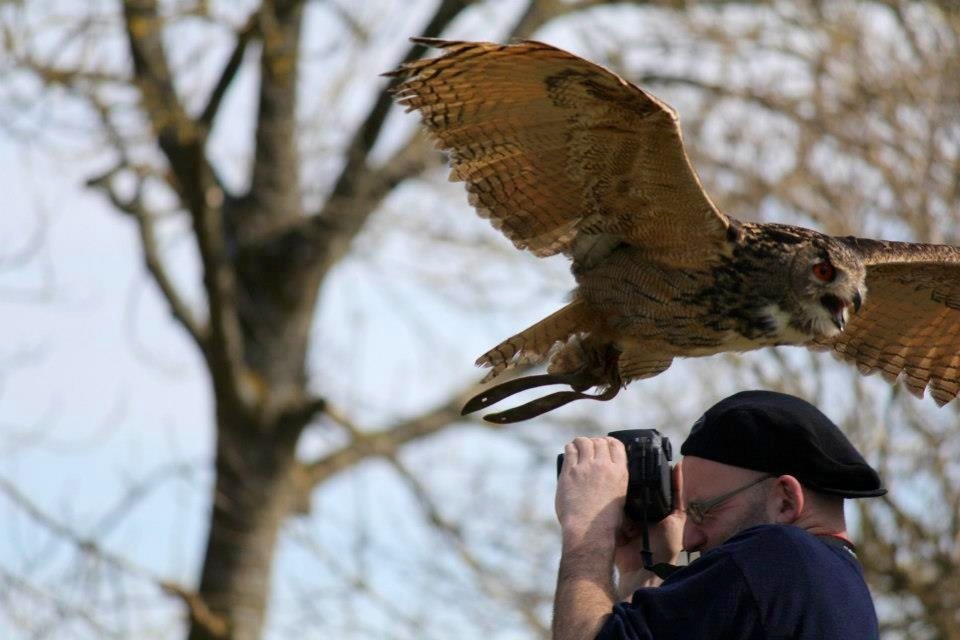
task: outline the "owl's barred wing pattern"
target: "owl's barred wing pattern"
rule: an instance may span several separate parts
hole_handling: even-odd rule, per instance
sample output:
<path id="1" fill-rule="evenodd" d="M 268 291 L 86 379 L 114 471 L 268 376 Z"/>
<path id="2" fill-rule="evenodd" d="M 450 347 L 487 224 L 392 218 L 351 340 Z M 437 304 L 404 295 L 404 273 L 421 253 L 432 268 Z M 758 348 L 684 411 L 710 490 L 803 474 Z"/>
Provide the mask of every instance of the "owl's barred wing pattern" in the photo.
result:
<path id="1" fill-rule="evenodd" d="M 862 309 L 851 318 L 844 331 L 835 338 L 817 343 L 832 348 L 841 358 L 854 362 L 863 374 L 879 372 L 891 381 L 901 377 L 909 390 L 920 398 L 928 387 L 936 403 L 942 406 L 960 395 L 960 248 L 843 237 L 844 242 L 859 253 L 867 269 L 867 300 Z"/>
<path id="2" fill-rule="evenodd" d="M 508 45 L 423 39 L 414 40 L 446 50 L 440 57 L 408 63 L 389 75 L 405 78 L 395 89 L 397 100 L 411 110 L 418 110 L 439 147 L 449 152 L 452 167 L 451 180 L 465 181 L 471 203 L 517 246 L 541 257 L 563 252 L 577 259 L 576 238 L 586 234 L 609 234 L 677 260 L 696 260 L 711 249 L 720 250 L 729 222 L 707 197 L 684 151 L 676 112 L 659 100 L 603 68 L 550 45 L 530 41 Z"/>

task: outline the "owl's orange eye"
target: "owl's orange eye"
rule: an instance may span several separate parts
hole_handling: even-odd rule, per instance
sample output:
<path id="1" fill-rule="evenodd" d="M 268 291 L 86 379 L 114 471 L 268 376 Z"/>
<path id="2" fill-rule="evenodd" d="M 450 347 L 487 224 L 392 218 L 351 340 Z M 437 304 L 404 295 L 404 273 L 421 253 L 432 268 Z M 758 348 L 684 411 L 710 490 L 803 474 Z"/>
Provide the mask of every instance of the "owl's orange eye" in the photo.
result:
<path id="1" fill-rule="evenodd" d="M 813 273 L 816 278 L 824 282 L 829 282 L 833 281 L 836 275 L 836 271 L 834 267 L 830 262 L 825 261 L 814 264 L 812 268 Z"/>

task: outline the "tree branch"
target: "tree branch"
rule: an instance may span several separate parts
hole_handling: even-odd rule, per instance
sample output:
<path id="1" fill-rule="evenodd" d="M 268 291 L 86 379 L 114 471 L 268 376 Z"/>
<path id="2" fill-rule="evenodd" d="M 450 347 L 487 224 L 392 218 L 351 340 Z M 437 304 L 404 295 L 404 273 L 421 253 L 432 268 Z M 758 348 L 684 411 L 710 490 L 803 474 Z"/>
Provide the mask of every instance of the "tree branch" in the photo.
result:
<path id="1" fill-rule="evenodd" d="M 236 305 L 236 273 L 226 252 L 223 219 L 224 192 L 205 156 L 206 134 L 188 117 L 176 96 L 161 38 L 162 22 L 155 0 L 130 0 L 123 5 L 131 54 L 134 64 L 134 82 L 140 89 L 144 108 L 176 181 L 176 190 L 192 217 L 203 268 L 203 280 L 208 299 L 210 318 L 208 348 L 205 352 L 218 396 L 238 409 L 249 410 L 262 395 L 262 386 L 244 364 L 244 342 Z"/>
<path id="2" fill-rule="evenodd" d="M 450 541 L 460 559 L 475 575 L 482 590 L 493 598 L 502 600 L 507 599 L 518 608 L 523 618 L 538 637 L 546 637 L 549 631 L 537 614 L 535 608 L 530 606 L 518 593 L 506 593 L 501 580 L 483 564 L 470 548 L 460 527 L 446 518 L 441 512 L 423 484 L 399 459 L 397 455 L 391 453 L 386 459 L 406 483 L 414 495 L 430 525 L 435 529 L 443 532 Z"/>
<path id="3" fill-rule="evenodd" d="M 160 585 L 163 591 L 180 599 L 187 607 L 191 622 L 204 630 L 210 638 L 227 640 L 231 637 L 229 620 L 213 612 L 199 594 L 185 589 L 180 585 L 167 581 L 162 581 Z"/>
<path id="4" fill-rule="evenodd" d="M 128 156 L 122 136 L 111 121 L 108 106 L 102 103 L 92 91 L 87 97 L 99 117 L 105 135 L 121 159 L 117 166 L 101 175 L 87 180 L 87 186 L 98 189 L 105 194 L 116 209 L 132 217 L 137 225 L 146 267 L 169 304 L 173 317 L 183 326 L 202 352 L 206 350 L 208 328 L 200 321 L 180 294 L 169 275 L 161 257 L 154 229 L 154 217 L 148 210 L 143 200 L 142 189 L 147 176 L 147 171 L 133 163 Z M 133 197 L 128 200 L 123 199 L 114 188 L 113 178 L 123 170 L 132 170 L 138 182 Z"/>
<path id="5" fill-rule="evenodd" d="M 357 182 L 364 182 L 367 157 L 377 140 L 393 102 L 390 90 L 400 79 L 392 79 L 380 92 L 366 118 L 356 131 L 344 151 L 346 162 L 337 179 L 329 200 L 334 200 L 354 195 Z M 421 34 L 428 37 L 438 37 L 451 21 L 473 2 L 472 0 L 443 0 Z M 421 44 L 410 45 L 400 64 L 417 59 L 426 52 L 427 47 Z M 328 217 L 331 212 L 325 208 L 320 213 L 320 217 Z"/>
<path id="6" fill-rule="evenodd" d="M 193 311 L 180 294 L 169 275 L 160 254 L 159 245 L 154 228 L 154 217 L 146 208 L 143 202 L 141 191 L 142 183 L 138 186 L 136 195 L 129 200 L 122 199 L 112 185 L 112 178 L 125 168 L 121 165 L 101 175 L 88 180 L 86 186 L 97 189 L 105 194 L 115 208 L 133 218 L 137 226 L 146 267 L 168 304 L 172 315 L 185 329 L 200 349 L 205 352 L 208 346 L 208 327 L 197 318 Z"/>
<path id="7" fill-rule="evenodd" d="M 454 394 L 448 402 L 439 405 L 416 417 L 402 422 L 387 430 L 367 433 L 360 430 L 334 408 L 327 404 L 324 411 L 328 416 L 347 430 L 352 440 L 343 448 L 310 463 L 301 463 L 295 471 L 299 491 L 304 494 L 301 501 L 306 499 L 312 489 L 336 474 L 355 465 L 361 461 L 373 457 L 392 457 L 404 445 L 438 432 L 455 422 L 466 419 L 461 417 L 460 412 L 464 402 L 476 392 L 477 387 L 473 385 L 466 389 Z M 486 427 L 492 429 L 502 429 L 498 424 L 482 423 Z"/>
<path id="8" fill-rule="evenodd" d="M 95 632 L 95 637 L 105 640 L 112 637 L 118 640 L 126 636 L 110 630 L 94 616 L 90 609 L 89 603 L 68 604 L 64 600 L 61 593 L 55 590 L 50 593 L 30 583 L 21 575 L 13 574 L 4 568 L 0 567 L 0 587 L 3 593 L 3 600 L 5 604 L 15 601 L 17 592 L 26 593 L 31 597 L 49 602 L 56 610 L 61 617 L 71 616 L 81 620 Z M 14 610 L 15 616 L 18 611 L 30 610 L 34 611 L 33 607 L 23 608 L 22 604 Z M 35 631 L 32 637 L 37 637 L 45 633 Z M 23 616 L 23 618 L 35 622 L 35 618 Z M 15 621 L 16 626 L 21 626 L 23 622 Z"/>
<path id="9" fill-rule="evenodd" d="M 378 170 L 367 165 L 368 154 L 376 143 L 392 104 L 392 88 L 399 80 L 394 78 L 381 89 L 365 119 L 358 128 L 344 150 L 346 161 L 323 207 L 312 217 L 314 230 L 321 229 L 322 233 L 317 234 L 323 247 L 317 253 L 325 262 L 325 269 L 329 268 L 347 253 L 354 237 L 360 232 L 369 216 L 396 184 L 423 171 L 427 163 L 397 163 L 400 159 L 410 154 L 416 142 L 409 142 Z M 439 36 L 450 22 L 471 4 L 473 0 L 443 0 L 421 35 L 431 37 Z M 418 59 L 427 50 L 423 44 L 413 44 L 406 52 L 400 63 Z M 397 164 L 404 164 L 404 169 L 398 173 Z"/>
<path id="10" fill-rule="evenodd" d="M 245 24 L 236 34 L 236 41 L 235 46 L 221 73 L 217 83 L 213 89 L 199 118 L 199 125 L 208 132 L 218 113 L 223 99 L 234 79 L 243 61 L 247 46 L 257 31 L 257 27 L 259 16 L 259 11 L 254 11 Z"/>
<path id="11" fill-rule="evenodd" d="M 129 0 L 123 3 L 126 28 L 134 70 L 134 83 L 140 90 L 143 107 L 156 134 L 159 144 L 178 180 L 181 193 L 185 203 L 196 201 L 199 196 L 189 188 L 200 178 L 194 172 L 197 163 L 202 161 L 202 134 L 187 114 L 177 96 L 162 41 L 163 20 L 159 15 L 156 0 Z"/>
<path id="12" fill-rule="evenodd" d="M 78 533 L 42 510 L 21 492 L 15 485 L 5 478 L 0 477 L 0 491 L 4 494 L 22 511 L 32 520 L 45 529 L 70 543 L 84 553 L 91 555 L 125 573 L 150 582 L 162 590 L 181 599 L 188 607 L 191 618 L 198 624 L 210 630 L 214 638 L 227 638 L 227 621 L 211 613 L 199 595 L 172 581 L 160 578 L 148 570 L 122 557 L 107 551 L 101 547 L 93 540 Z"/>
<path id="13" fill-rule="evenodd" d="M 260 57 L 260 82 L 258 96 L 258 112 L 248 202 L 237 210 L 236 220 L 240 243 L 246 245 L 279 228 L 284 228 L 302 215 L 299 159 L 297 149 L 296 124 L 297 87 L 303 6 L 302 2 L 265 2 L 255 17 L 262 42 L 262 51 Z"/>

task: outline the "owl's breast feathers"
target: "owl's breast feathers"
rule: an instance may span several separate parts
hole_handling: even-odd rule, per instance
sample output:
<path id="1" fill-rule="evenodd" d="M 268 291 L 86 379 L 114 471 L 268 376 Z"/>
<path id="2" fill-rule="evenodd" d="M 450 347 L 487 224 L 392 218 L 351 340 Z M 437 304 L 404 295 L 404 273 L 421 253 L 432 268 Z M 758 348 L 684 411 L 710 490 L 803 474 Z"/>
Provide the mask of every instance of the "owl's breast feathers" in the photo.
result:
<path id="1" fill-rule="evenodd" d="M 577 272 L 579 297 L 606 319 L 611 333 L 618 335 L 621 346 L 640 346 L 673 356 L 702 356 L 727 351 L 742 351 L 773 345 L 806 343 L 815 336 L 796 328 L 792 315 L 793 303 L 789 295 L 789 269 L 793 255 L 789 247 L 804 240 L 802 230 L 771 228 L 765 225 L 742 224 L 738 233 L 731 235 L 729 250 L 705 259 L 698 268 L 668 265 L 664 260 L 652 259 L 647 251 L 628 245 L 620 245 L 595 267 Z"/>

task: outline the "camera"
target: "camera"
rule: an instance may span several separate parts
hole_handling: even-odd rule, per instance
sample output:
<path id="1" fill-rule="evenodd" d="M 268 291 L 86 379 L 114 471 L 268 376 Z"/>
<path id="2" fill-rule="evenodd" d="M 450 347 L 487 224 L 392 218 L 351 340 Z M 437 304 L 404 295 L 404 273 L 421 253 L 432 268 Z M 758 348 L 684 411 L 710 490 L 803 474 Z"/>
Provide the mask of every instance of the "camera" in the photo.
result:
<path id="1" fill-rule="evenodd" d="M 624 511 L 630 518 L 639 523 L 654 523 L 659 522 L 672 512 L 674 507 L 671 469 L 669 463 L 672 459 L 672 446 L 668 438 L 654 429 L 633 429 L 614 431 L 608 434 L 624 443 L 626 451 L 628 472 L 628 486 Z M 560 453 L 557 459 L 557 475 L 559 476 L 563 464 L 564 454 Z"/>

